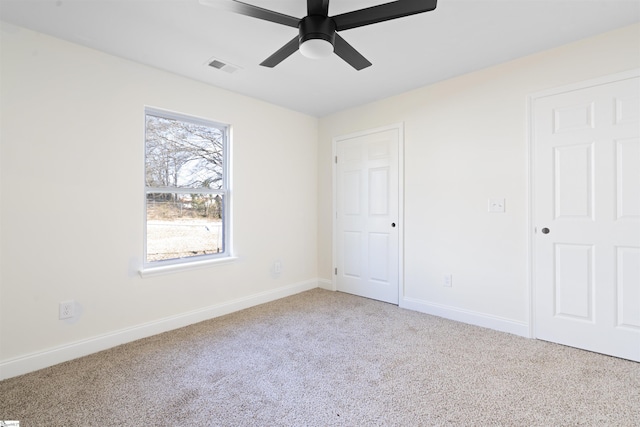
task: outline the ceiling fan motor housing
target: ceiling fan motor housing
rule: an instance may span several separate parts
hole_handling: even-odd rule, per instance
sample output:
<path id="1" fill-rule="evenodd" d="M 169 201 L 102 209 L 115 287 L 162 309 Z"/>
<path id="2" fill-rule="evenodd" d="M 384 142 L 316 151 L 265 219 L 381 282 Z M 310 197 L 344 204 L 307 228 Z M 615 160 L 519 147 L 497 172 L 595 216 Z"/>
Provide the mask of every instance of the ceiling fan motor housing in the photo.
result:
<path id="1" fill-rule="evenodd" d="M 327 41 L 333 46 L 335 45 L 336 26 L 333 19 L 325 16 L 317 15 L 310 16 L 307 16 L 300 21 L 299 28 L 299 44 L 301 45 L 305 42 L 312 39 L 319 39 Z"/>

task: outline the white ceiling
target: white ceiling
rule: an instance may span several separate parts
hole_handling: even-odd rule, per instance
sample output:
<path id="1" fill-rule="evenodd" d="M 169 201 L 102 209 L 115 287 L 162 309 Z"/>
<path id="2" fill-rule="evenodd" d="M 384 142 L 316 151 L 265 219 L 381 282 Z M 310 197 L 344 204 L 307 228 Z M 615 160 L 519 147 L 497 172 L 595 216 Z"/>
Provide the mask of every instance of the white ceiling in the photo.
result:
<path id="1" fill-rule="evenodd" d="M 640 21 L 640 0 L 440 0 L 434 11 L 341 32 L 348 42 L 374 64 L 370 67 L 358 72 L 336 56 L 322 60 L 310 60 L 296 53 L 271 70 L 258 65 L 296 35 L 296 29 L 207 7 L 193 0 L 0 0 L 0 20 L 51 35 L 318 117 L 564 44 Z M 245 2 L 301 18 L 306 14 L 306 0 L 245 0 Z M 389 0 L 331 0 L 329 14 L 334 15 L 386 2 Z M 229 73 L 206 66 L 213 57 L 240 67 L 235 73 Z"/>

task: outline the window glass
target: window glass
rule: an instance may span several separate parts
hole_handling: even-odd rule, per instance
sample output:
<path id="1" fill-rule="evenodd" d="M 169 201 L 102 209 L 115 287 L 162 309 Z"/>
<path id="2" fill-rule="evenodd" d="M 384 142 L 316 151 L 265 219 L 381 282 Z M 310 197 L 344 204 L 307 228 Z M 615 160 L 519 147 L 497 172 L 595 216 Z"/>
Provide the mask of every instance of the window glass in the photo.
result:
<path id="1" fill-rule="evenodd" d="M 227 256 L 228 228 L 225 220 L 228 207 L 227 164 L 228 126 L 217 123 L 147 108 L 145 135 L 145 208 L 146 212 L 145 233 L 145 265 L 186 262 L 190 260 L 223 256 Z"/>

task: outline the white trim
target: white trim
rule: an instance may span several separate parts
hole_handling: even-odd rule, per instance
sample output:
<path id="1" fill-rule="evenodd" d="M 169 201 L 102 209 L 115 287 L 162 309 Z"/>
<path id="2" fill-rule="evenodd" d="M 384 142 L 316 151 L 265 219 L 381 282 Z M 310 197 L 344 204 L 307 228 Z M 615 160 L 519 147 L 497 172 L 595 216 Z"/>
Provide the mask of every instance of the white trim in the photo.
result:
<path id="1" fill-rule="evenodd" d="M 331 291 L 336 291 L 336 289 L 333 281 L 326 279 L 318 279 L 318 286 L 319 288 Z"/>
<path id="2" fill-rule="evenodd" d="M 221 258 L 233 256 L 232 248 L 231 227 L 232 200 L 231 193 L 232 159 L 231 155 L 232 145 L 232 124 L 227 124 L 197 116 L 163 109 L 151 106 L 145 105 L 143 119 L 143 171 L 146 171 L 146 158 L 147 130 L 146 126 L 147 116 L 162 118 L 218 129 L 223 132 L 223 155 L 222 180 L 223 184 L 221 189 L 191 188 L 193 189 L 166 187 L 157 188 L 144 186 L 143 201 L 143 246 L 142 267 L 139 273 L 144 277 L 146 271 L 152 272 L 161 267 L 177 265 L 194 266 L 200 264 L 202 258 L 213 261 Z M 149 262 L 147 258 L 147 196 L 149 192 L 189 194 L 193 193 L 214 194 L 221 195 L 223 199 L 222 216 L 222 243 L 224 250 L 221 254 L 203 255 L 196 257 L 191 257 Z M 170 269 L 166 271 L 176 271 L 180 269 Z"/>
<path id="3" fill-rule="evenodd" d="M 331 158 L 332 170 L 332 258 L 331 275 L 332 289 L 337 291 L 337 276 L 336 272 L 337 266 L 337 226 L 336 222 L 337 216 L 337 176 L 336 178 L 337 170 L 337 137 L 334 137 L 332 141 L 332 154 Z"/>
<path id="4" fill-rule="evenodd" d="M 404 174 L 405 151 L 404 142 L 404 122 L 394 125 L 398 131 L 398 205 L 398 216 L 399 220 L 398 229 L 398 261 L 399 265 L 398 276 L 398 297 L 399 305 L 405 296 L 404 265 L 404 232 L 405 228 L 404 203 L 404 193 L 405 189 Z"/>
<path id="5" fill-rule="evenodd" d="M 228 128 L 230 125 L 226 123 L 220 122 L 201 116 L 194 115 L 156 107 L 148 105 L 144 105 L 145 115 L 151 115 L 155 117 L 162 118 L 191 123 L 196 125 L 209 127 L 224 128 Z"/>
<path id="6" fill-rule="evenodd" d="M 473 325 L 513 334 L 525 337 L 529 337 L 529 326 L 527 323 L 473 311 L 461 309 L 457 307 L 449 306 L 430 302 L 414 298 L 406 297 L 401 300 L 400 308 L 412 310 L 448 319 Z"/>
<path id="7" fill-rule="evenodd" d="M 6 360 L 0 362 L 0 380 L 24 374 L 130 342 L 228 314 L 234 312 L 310 290 L 318 287 L 320 280 L 315 278 L 305 281 L 262 292 L 244 297 L 156 320 L 130 327 L 114 331 L 33 353 Z"/>
<path id="8" fill-rule="evenodd" d="M 535 338 L 535 325 L 534 302 L 535 296 L 534 283 L 534 271 L 533 266 L 535 265 L 534 254 L 534 235 L 535 233 L 533 209 L 535 205 L 535 196 L 533 179 L 534 157 L 534 147 L 531 141 L 533 141 L 533 128 L 531 118 L 533 114 L 533 98 L 527 96 L 526 113 L 527 117 L 526 122 L 526 137 L 528 142 L 526 164 L 527 175 L 526 180 L 528 192 L 528 196 L 526 199 L 526 219 L 527 223 L 526 244 L 527 257 L 526 262 L 526 284 L 527 288 L 526 299 L 527 318 L 529 319 L 529 326 L 528 337 Z"/>
<path id="9" fill-rule="evenodd" d="M 536 99 L 560 94 L 606 84 L 618 81 L 635 78 L 640 76 L 640 68 L 637 68 L 613 74 L 602 76 L 595 78 L 562 86 L 535 92 L 529 95 L 529 98 Z"/>
<path id="10" fill-rule="evenodd" d="M 231 263 L 237 260 L 238 257 L 228 256 L 226 257 L 216 258 L 197 261 L 187 259 L 180 263 L 163 265 L 155 267 L 149 267 L 149 266 L 141 268 L 138 272 L 142 278 L 154 277 L 156 276 L 175 273 L 188 270 L 204 268 L 224 264 Z"/>
<path id="11" fill-rule="evenodd" d="M 535 136 L 533 123 L 535 119 L 535 102 L 539 99 L 546 97 L 597 86 L 633 78 L 640 77 L 640 67 L 622 72 L 603 76 L 588 80 L 532 93 L 527 98 L 527 136 L 528 142 L 527 159 L 528 207 L 527 211 L 528 221 L 527 246 L 527 281 L 529 302 L 528 306 L 529 312 L 529 337 L 536 338 L 535 305 L 535 251 L 535 233 L 536 229 L 535 206 Z"/>
<path id="12" fill-rule="evenodd" d="M 404 192 L 404 122 L 399 122 L 388 125 L 359 131 L 344 135 L 334 137 L 332 143 L 332 156 L 331 160 L 332 164 L 332 237 L 333 241 L 332 250 L 332 290 L 337 290 L 336 277 L 334 272 L 337 267 L 337 246 L 336 248 L 337 234 L 336 220 L 337 214 L 337 165 L 335 159 L 337 155 L 337 143 L 341 141 L 390 130 L 398 130 L 398 243 L 398 301 L 401 302 L 404 295 Z"/>

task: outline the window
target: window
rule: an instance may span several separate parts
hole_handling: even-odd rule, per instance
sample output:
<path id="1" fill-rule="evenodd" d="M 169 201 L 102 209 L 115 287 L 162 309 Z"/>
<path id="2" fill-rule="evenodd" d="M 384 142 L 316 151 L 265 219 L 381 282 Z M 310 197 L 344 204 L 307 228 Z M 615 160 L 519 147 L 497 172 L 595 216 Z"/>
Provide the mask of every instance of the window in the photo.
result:
<path id="1" fill-rule="evenodd" d="M 145 228 L 144 267 L 154 267 L 229 256 L 229 226 L 227 221 L 229 208 L 228 165 L 229 127 L 218 123 L 154 109 L 146 108 L 145 113 Z"/>

